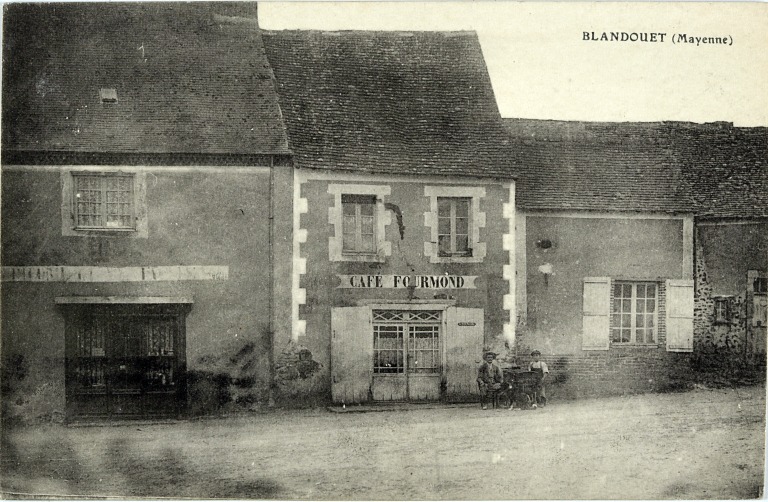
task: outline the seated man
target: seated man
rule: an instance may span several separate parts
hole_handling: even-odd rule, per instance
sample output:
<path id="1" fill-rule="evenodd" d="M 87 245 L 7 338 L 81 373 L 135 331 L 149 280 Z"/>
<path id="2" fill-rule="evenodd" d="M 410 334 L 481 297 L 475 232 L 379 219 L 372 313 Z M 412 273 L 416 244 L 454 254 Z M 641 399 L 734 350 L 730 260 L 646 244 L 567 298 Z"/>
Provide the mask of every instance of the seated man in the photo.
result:
<path id="1" fill-rule="evenodd" d="M 487 349 L 483 355 L 484 362 L 479 366 L 477 380 L 481 396 L 481 404 L 483 410 L 487 409 L 487 401 L 489 397 L 493 399 L 500 391 L 504 390 L 510 386 L 504 384 L 504 379 L 502 370 L 495 360 L 497 354 Z"/>

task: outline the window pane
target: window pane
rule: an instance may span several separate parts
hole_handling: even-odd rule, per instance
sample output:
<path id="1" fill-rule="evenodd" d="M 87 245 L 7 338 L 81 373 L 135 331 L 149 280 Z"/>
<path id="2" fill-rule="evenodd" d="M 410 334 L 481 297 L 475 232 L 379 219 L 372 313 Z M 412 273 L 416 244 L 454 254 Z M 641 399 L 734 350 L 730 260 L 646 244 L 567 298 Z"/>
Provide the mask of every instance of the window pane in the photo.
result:
<path id="1" fill-rule="evenodd" d="M 656 292 L 656 286 L 653 284 L 649 284 L 647 288 L 647 294 L 649 298 L 655 298 Z"/>
<path id="2" fill-rule="evenodd" d="M 437 201 L 438 209 L 438 217 L 450 217 L 450 209 L 451 205 L 450 203 L 450 199 L 446 198 L 438 197 Z"/>
<path id="3" fill-rule="evenodd" d="M 464 235 L 468 234 L 469 222 L 470 221 L 466 218 L 457 218 L 456 221 L 456 230 L 457 234 L 464 234 Z"/>
<path id="4" fill-rule="evenodd" d="M 645 325 L 645 316 L 643 315 L 637 315 L 636 318 L 636 327 L 639 328 L 643 328 Z"/>
<path id="5" fill-rule="evenodd" d="M 646 343 L 653 343 L 655 342 L 655 338 L 654 329 L 650 328 L 646 330 Z"/>
<path id="6" fill-rule="evenodd" d="M 355 205 L 356 204 L 350 203 L 344 203 L 342 204 L 343 214 L 345 215 L 349 215 L 353 216 L 356 214 Z"/>
<path id="7" fill-rule="evenodd" d="M 364 234 L 374 234 L 374 218 L 369 216 L 361 216 L 361 232 Z"/>
<path id="8" fill-rule="evenodd" d="M 360 214 L 364 216 L 373 216 L 375 213 L 375 206 L 372 202 L 370 203 L 364 203 L 360 204 Z"/>
<path id="9" fill-rule="evenodd" d="M 438 237 L 438 242 L 439 254 L 443 256 L 450 255 L 451 253 L 450 236 L 442 236 L 442 235 Z"/>
<path id="10" fill-rule="evenodd" d="M 446 235 L 450 234 L 451 230 L 451 222 L 450 218 L 438 218 L 438 235 Z"/>
<path id="11" fill-rule="evenodd" d="M 349 216 L 345 215 L 343 218 L 343 233 L 354 233 L 356 229 L 356 218 L 353 216 Z"/>
<path id="12" fill-rule="evenodd" d="M 464 235 L 457 235 L 456 238 L 456 251 L 459 252 L 467 252 L 469 248 L 468 241 L 468 236 Z"/>
<path id="13" fill-rule="evenodd" d="M 371 252 L 375 251 L 375 248 L 373 235 L 364 235 L 361 237 L 362 251 Z"/>
<path id="14" fill-rule="evenodd" d="M 629 314 L 623 314 L 622 317 L 622 326 L 625 327 L 631 326 L 631 315 Z"/>
<path id="15" fill-rule="evenodd" d="M 625 312 L 631 312 L 631 300 L 627 299 L 622 301 L 622 311 Z"/>
<path id="16" fill-rule="evenodd" d="M 348 233 L 344 233 L 343 236 L 343 249 L 346 250 L 355 250 L 355 238 L 354 234 Z"/>
<path id="17" fill-rule="evenodd" d="M 646 312 L 652 313 L 650 312 L 655 312 L 655 300 L 651 299 L 648 299 L 646 303 Z"/>
<path id="18" fill-rule="evenodd" d="M 469 216 L 469 200 L 463 199 L 457 199 L 456 202 L 456 216 L 465 218 Z"/>
<path id="19" fill-rule="evenodd" d="M 636 312 L 639 313 L 644 313 L 646 304 L 644 299 L 639 299 L 637 300 L 636 301 Z"/>
<path id="20" fill-rule="evenodd" d="M 624 298 L 631 298 L 632 294 L 632 286 L 628 284 L 624 284 L 626 285 L 623 285 L 622 296 Z"/>
<path id="21" fill-rule="evenodd" d="M 637 297 L 640 298 L 644 298 L 646 289 L 645 285 L 641 284 L 636 285 Z"/>
<path id="22" fill-rule="evenodd" d="M 621 336 L 621 330 L 617 328 L 613 328 L 615 329 L 612 329 L 611 341 L 613 342 L 620 343 L 622 339 Z"/>

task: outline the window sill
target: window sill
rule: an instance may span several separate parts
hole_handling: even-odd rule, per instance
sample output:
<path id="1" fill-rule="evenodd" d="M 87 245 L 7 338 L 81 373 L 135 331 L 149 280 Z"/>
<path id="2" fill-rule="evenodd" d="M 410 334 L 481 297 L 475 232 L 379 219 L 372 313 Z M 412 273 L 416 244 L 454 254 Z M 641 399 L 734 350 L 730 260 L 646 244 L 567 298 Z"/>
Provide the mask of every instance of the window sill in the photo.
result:
<path id="1" fill-rule="evenodd" d="M 347 262 L 366 262 L 385 263 L 385 257 L 381 255 L 377 254 L 353 253 L 346 252 L 342 253 L 338 261 Z"/>
<path id="2" fill-rule="evenodd" d="M 645 344 L 629 343 L 611 342 L 611 347 L 624 348 L 658 348 L 660 345 L 657 343 L 647 343 Z"/>

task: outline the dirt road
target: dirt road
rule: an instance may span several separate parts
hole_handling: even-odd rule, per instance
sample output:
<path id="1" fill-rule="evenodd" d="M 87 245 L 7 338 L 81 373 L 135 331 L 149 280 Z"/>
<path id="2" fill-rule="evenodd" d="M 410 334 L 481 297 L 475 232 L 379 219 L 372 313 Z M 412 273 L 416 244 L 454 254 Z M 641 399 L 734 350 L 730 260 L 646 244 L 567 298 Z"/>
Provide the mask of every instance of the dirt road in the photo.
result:
<path id="1" fill-rule="evenodd" d="M 2 455 L 2 486 L 7 498 L 14 494 L 145 497 L 336 499 L 374 500 L 379 499 L 665 499 L 753 498 L 762 494 L 765 420 L 765 387 L 721 390 L 701 390 L 680 394 L 648 395 L 557 403 L 535 411 L 481 410 L 477 407 L 452 407 L 369 413 L 331 413 L 325 410 L 276 411 L 244 417 L 163 424 L 133 424 L 103 427 L 42 426 L 12 430 L 4 437 Z"/>

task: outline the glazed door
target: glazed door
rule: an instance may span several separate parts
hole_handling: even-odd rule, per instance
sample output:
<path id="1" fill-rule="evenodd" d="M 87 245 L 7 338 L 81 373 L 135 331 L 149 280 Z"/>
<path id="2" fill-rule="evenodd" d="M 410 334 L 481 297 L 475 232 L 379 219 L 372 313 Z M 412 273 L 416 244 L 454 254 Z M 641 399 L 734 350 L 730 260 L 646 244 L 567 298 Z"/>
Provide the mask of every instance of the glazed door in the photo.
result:
<path id="1" fill-rule="evenodd" d="M 441 362 L 441 311 L 373 311 L 373 375 L 371 387 L 373 399 L 377 401 L 432 401 L 440 398 Z"/>

